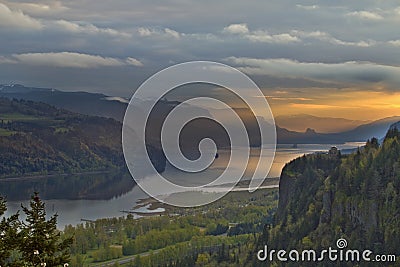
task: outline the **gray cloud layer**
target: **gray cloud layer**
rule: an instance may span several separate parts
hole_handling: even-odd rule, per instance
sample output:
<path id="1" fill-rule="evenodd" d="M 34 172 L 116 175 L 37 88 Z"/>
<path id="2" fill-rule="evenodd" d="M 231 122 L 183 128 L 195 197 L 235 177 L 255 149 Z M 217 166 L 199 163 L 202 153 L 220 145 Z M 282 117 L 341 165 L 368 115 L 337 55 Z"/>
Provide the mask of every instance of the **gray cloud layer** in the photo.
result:
<path id="1" fill-rule="evenodd" d="M 78 53 L 66 52 L 52 53 L 35 53 L 15 54 L 8 58 L 4 57 L 0 58 L 0 63 L 2 62 L 10 64 L 21 64 L 39 66 L 58 67 L 81 68 L 113 67 L 116 66 L 126 66 L 130 65 L 135 66 L 144 66 L 139 60 L 129 57 L 124 60 L 108 57 L 104 57 Z"/>
<path id="2" fill-rule="evenodd" d="M 171 64 L 192 60 L 210 60 L 230 63 L 255 76 L 263 85 L 268 86 L 268 80 L 280 81 L 281 87 L 290 86 L 296 78 L 306 85 L 308 80 L 311 86 L 317 82 L 339 87 L 357 84 L 368 86 L 378 85 L 387 90 L 398 90 L 400 86 L 399 74 L 400 58 L 400 36 L 397 32 L 400 21 L 400 3 L 394 0 L 334 1 L 325 0 L 297 3 L 288 0 L 276 1 L 251 0 L 247 1 L 231 1 L 228 6 L 225 1 L 170 0 L 166 1 L 129 1 L 117 0 L 112 2 L 91 0 L 83 1 L 72 0 L 66 1 L 46 0 L 32 1 L 26 0 L 10 1 L 0 0 L 0 82 L 21 82 L 27 84 L 62 88 L 66 90 L 89 90 L 128 96 L 134 88 L 155 72 Z M 286 83 L 282 77 L 290 77 Z M 110 82 L 110 77 L 115 77 L 115 81 Z M 93 81 L 86 80 L 93 76 Z M 53 75 L 50 80 L 48 73 Z M 74 80 L 69 78 L 72 73 Z"/>

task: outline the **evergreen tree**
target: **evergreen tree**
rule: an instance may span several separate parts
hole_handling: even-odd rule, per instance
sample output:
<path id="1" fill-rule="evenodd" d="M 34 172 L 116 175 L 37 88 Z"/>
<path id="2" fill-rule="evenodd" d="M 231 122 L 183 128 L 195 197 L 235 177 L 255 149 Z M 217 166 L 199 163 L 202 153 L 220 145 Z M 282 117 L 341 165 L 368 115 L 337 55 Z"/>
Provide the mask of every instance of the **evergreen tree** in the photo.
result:
<path id="1" fill-rule="evenodd" d="M 25 262 L 29 265 L 37 266 L 45 262 L 47 266 L 57 266 L 65 264 L 69 261 L 69 247 L 72 243 L 72 238 L 62 239 L 60 233 L 56 228 L 57 220 L 57 214 L 52 216 L 48 221 L 46 218 L 45 204 L 40 199 L 37 192 L 31 200 L 28 208 L 21 205 L 24 213 L 26 214 L 26 222 L 23 222 L 22 229 L 23 242 L 20 242 L 19 249 Z"/>
<path id="2" fill-rule="evenodd" d="M 19 224 L 18 218 L 19 214 L 18 213 L 8 218 L 2 217 L 7 209 L 6 206 L 6 202 L 3 197 L 0 197 L 0 219 L 1 217 L 0 226 L 0 266 L 6 266 L 10 260 L 9 258 L 13 250 L 15 250 L 19 244 L 20 240 L 20 236 L 18 231 L 20 223 Z"/>

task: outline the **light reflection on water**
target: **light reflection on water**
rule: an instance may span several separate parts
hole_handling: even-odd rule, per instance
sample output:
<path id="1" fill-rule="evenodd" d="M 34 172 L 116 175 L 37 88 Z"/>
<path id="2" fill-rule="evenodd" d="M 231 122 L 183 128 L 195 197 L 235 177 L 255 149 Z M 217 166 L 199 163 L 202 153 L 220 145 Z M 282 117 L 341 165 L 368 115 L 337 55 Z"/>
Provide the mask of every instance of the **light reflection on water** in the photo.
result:
<path id="1" fill-rule="evenodd" d="M 132 209 L 137 201 L 148 196 L 136 185 L 131 191 L 121 196 L 108 200 L 45 200 L 47 212 L 50 216 L 56 212 L 59 214 L 58 221 L 58 228 L 63 229 L 65 225 L 72 224 L 79 224 L 81 219 L 95 220 L 99 218 L 103 218 L 118 217 L 124 215 L 121 211 Z M 285 164 L 296 158 L 305 154 L 312 153 L 318 151 L 327 151 L 332 145 L 330 144 L 298 145 L 296 149 L 289 145 L 278 145 L 274 161 L 268 177 L 279 177 L 282 169 Z M 230 154 L 222 151 L 219 154 L 221 155 L 213 165 L 211 169 L 205 171 L 199 174 L 195 174 L 191 179 L 189 183 L 195 185 L 208 183 L 212 177 L 216 177 L 221 172 L 221 168 L 229 155 Z M 180 172 L 171 167 L 167 167 L 166 174 L 176 182 L 185 182 L 187 185 L 188 174 Z M 260 153 L 253 149 L 251 155 L 249 165 L 244 178 L 249 175 L 256 165 L 258 161 L 258 154 Z M 10 215 L 20 209 L 21 201 L 15 201 L 13 202 L 8 202 L 8 210 L 6 215 Z M 335 145 L 340 149 L 347 149 L 359 147 L 364 143 L 347 143 L 342 145 Z M 28 205 L 28 201 L 24 201 L 24 205 Z"/>

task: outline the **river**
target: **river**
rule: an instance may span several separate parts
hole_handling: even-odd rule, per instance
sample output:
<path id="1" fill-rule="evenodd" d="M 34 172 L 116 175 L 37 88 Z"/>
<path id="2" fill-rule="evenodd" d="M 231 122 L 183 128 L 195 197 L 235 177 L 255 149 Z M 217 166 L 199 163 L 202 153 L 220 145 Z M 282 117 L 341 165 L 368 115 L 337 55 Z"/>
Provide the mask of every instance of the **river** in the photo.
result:
<path id="1" fill-rule="evenodd" d="M 116 192 L 114 197 L 107 199 L 77 199 L 79 200 L 64 199 L 60 196 L 55 199 L 51 197 L 45 200 L 47 213 L 49 216 L 58 212 L 58 228 L 63 229 L 65 225 L 71 224 L 75 225 L 81 222 L 81 219 L 92 220 L 103 218 L 119 217 L 125 215 L 120 211 L 127 210 L 131 210 L 139 200 L 149 197 L 137 186 L 132 186 L 132 188 L 125 188 L 127 192 L 116 190 L 122 192 Z M 282 169 L 285 164 L 300 156 L 318 151 L 327 151 L 332 146 L 336 146 L 340 149 L 348 149 L 355 148 L 362 145 L 362 143 L 347 143 L 342 145 L 322 144 L 309 144 L 299 145 L 295 148 L 290 145 L 279 145 L 277 148 L 275 158 L 270 172 L 268 177 L 279 177 Z M 217 176 L 221 171 L 218 166 L 196 175 L 194 181 L 199 181 L 203 184 L 210 180 L 210 177 Z M 164 174 L 170 177 L 174 177 L 174 181 L 184 180 L 187 179 L 187 174 L 178 171 L 169 165 Z M 8 209 L 6 216 L 12 214 L 21 209 L 21 203 L 27 205 L 29 201 L 10 201 L 7 203 Z M 249 165 L 258 161 L 257 153 L 251 153 Z M 222 155 L 217 159 L 221 162 L 225 161 L 224 153 L 218 153 Z M 18 183 L 24 183 L 24 181 L 16 181 L 14 187 L 18 189 Z"/>

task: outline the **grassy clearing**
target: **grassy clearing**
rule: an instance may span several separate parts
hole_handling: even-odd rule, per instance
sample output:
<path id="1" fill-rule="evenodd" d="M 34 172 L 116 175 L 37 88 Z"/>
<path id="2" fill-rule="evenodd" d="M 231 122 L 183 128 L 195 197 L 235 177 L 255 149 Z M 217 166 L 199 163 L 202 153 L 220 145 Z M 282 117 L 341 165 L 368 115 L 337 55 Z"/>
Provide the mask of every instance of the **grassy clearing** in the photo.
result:
<path id="1" fill-rule="evenodd" d="M 0 120 L 11 121 L 31 121 L 43 119 L 43 118 L 30 115 L 21 114 L 17 113 L 12 113 L 8 114 L 0 114 Z"/>
<path id="2" fill-rule="evenodd" d="M 57 134 L 62 134 L 67 133 L 71 130 L 69 128 L 65 127 L 54 127 L 55 129 L 54 133 Z"/>
<path id="3" fill-rule="evenodd" d="M 5 137 L 10 136 L 16 133 L 15 131 L 11 131 L 6 129 L 0 128 L 0 137 Z"/>
<path id="4" fill-rule="evenodd" d="M 15 113 L 10 113 L 8 114 L 0 114 L 0 122 L 7 123 L 18 122 L 22 122 L 29 123 L 44 127 L 49 127 L 54 126 L 55 128 L 56 133 L 60 132 L 63 133 L 68 132 L 69 129 L 62 127 L 57 127 L 61 124 L 65 123 L 65 121 L 63 120 L 58 120 L 51 117 L 37 116 L 23 114 Z M 56 128 L 60 128 L 59 132 Z"/>

